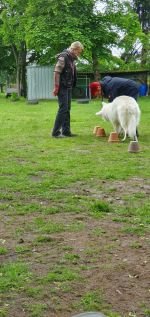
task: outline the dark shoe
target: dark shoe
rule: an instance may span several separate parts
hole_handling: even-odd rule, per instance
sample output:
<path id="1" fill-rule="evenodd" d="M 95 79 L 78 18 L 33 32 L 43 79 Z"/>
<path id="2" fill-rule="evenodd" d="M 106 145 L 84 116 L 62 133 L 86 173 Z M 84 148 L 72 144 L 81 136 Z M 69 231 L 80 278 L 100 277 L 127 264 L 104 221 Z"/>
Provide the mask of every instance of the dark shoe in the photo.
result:
<path id="1" fill-rule="evenodd" d="M 57 135 L 52 135 L 52 137 L 57 138 L 65 138 L 65 136 L 61 134 Z"/>

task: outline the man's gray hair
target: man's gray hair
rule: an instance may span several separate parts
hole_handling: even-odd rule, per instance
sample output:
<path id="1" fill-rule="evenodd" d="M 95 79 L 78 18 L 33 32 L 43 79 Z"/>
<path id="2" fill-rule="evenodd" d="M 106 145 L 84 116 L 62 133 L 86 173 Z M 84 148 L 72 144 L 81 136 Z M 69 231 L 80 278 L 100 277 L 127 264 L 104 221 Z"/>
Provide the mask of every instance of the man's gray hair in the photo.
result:
<path id="1" fill-rule="evenodd" d="M 75 42 L 73 42 L 70 47 L 72 49 L 76 49 L 80 48 L 80 49 L 84 50 L 84 48 L 82 44 L 80 43 L 82 42 L 77 41 Z"/>

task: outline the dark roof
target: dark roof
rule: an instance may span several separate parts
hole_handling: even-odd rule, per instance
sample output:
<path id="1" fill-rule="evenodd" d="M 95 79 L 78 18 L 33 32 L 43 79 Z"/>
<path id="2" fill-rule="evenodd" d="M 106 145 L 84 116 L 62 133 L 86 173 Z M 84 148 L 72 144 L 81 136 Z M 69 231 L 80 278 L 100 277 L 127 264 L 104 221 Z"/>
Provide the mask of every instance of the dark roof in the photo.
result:
<path id="1" fill-rule="evenodd" d="M 129 70 L 131 71 L 127 70 L 117 70 L 115 71 L 103 71 L 98 73 L 103 74 L 111 74 L 126 73 L 150 73 L 150 70 Z M 88 75 L 92 75 L 95 73 L 91 72 L 84 72 L 78 71 L 78 74 Z"/>

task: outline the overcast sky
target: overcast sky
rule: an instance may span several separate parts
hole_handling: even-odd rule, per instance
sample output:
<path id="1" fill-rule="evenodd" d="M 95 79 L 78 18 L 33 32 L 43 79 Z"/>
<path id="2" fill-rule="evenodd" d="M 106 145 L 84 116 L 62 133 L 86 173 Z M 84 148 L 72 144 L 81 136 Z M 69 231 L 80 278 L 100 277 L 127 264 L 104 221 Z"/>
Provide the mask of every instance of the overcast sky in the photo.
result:
<path id="1" fill-rule="evenodd" d="M 120 57 L 123 51 L 123 50 L 116 47 L 113 47 L 112 50 L 112 54 L 115 56 Z M 99 12 L 104 12 L 105 11 L 105 7 L 106 5 L 100 1 L 97 1 L 97 6 L 95 7 L 99 10 L 101 11 Z M 120 1 L 122 2 L 125 0 Z"/>

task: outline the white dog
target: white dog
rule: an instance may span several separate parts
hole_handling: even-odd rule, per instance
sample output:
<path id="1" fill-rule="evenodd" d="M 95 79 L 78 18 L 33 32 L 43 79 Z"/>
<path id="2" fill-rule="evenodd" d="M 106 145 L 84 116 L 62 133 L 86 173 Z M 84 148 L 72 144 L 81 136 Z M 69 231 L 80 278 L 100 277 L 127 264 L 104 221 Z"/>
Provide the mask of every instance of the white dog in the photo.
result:
<path id="1" fill-rule="evenodd" d="M 138 105 L 134 98 L 126 96 L 119 96 L 114 99 L 111 103 L 108 103 L 102 102 L 102 109 L 98 112 L 95 114 L 102 116 L 102 118 L 106 120 L 111 122 L 115 130 L 119 135 L 123 129 L 124 133 L 124 137 L 122 141 L 124 141 L 125 140 L 127 135 L 137 141 L 137 135 L 136 133 L 138 124 L 139 124 L 140 119 L 140 115 L 141 113 Z"/>

